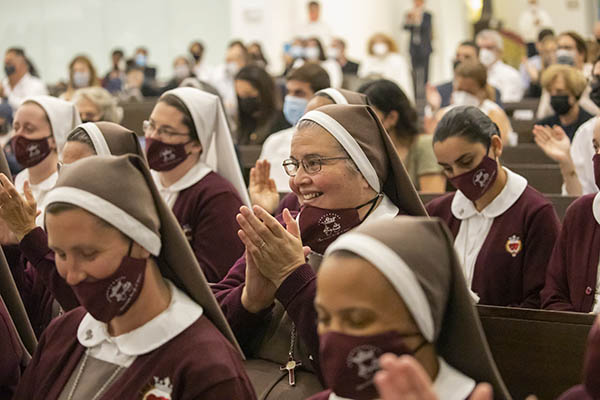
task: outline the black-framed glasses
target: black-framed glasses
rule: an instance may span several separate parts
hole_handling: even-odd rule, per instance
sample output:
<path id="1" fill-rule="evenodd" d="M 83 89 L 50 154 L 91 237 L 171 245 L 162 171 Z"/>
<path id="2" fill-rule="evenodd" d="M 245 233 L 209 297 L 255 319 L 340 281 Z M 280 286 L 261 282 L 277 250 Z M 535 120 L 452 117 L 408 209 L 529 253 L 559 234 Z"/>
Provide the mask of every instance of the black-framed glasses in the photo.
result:
<path id="1" fill-rule="evenodd" d="M 191 134 L 185 133 L 175 132 L 169 129 L 162 127 L 157 128 L 154 121 L 145 120 L 143 123 L 143 132 L 146 134 L 150 134 L 156 132 L 159 137 L 166 137 L 171 138 L 179 136 L 185 136 L 187 137 Z"/>
<path id="2" fill-rule="evenodd" d="M 301 164 L 307 174 L 312 175 L 317 173 L 321 171 L 323 163 L 329 161 L 349 159 L 349 157 L 328 157 L 312 156 L 308 156 L 299 161 L 293 158 L 285 159 L 282 164 L 286 172 L 289 176 L 294 177 L 297 173 Z"/>

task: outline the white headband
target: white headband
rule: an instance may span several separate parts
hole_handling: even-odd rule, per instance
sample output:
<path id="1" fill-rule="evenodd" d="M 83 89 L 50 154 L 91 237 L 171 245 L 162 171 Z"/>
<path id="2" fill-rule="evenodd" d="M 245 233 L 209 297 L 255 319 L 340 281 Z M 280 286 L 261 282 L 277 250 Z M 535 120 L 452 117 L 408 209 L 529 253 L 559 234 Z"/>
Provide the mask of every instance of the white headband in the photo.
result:
<path id="1" fill-rule="evenodd" d="M 336 89 L 334 88 L 327 88 L 325 89 L 320 90 L 314 94 L 319 95 L 317 94 L 321 93 L 327 94 L 333 100 L 335 104 L 342 104 L 346 105 L 349 104 L 347 100 L 343 95 L 343 94 Z"/>
<path id="2" fill-rule="evenodd" d="M 161 240 L 159 236 L 125 211 L 104 199 L 92 193 L 73 187 L 57 187 L 48 192 L 44 200 L 43 211 L 50 203 L 61 202 L 71 204 L 84 209 L 114 226 L 148 251 L 155 256 L 160 255 L 161 244 Z"/>
<path id="3" fill-rule="evenodd" d="M 318 110 L 314 110 L 307 113 L 301 118 L 300 122 L 304 120 L 310 120 L 320 125 L 334 136 L 334 137 L 348 153 L 350 157 L 355 163 L 361 173 L 370 185 L 377 193 L 381 193 L 381 188 L 378 176 L 373 166 L 360 146 L 350 134 L 338 121 L 326 114 Z"/>
<path id="4" fill-rule="evenodd" d="M 87 122 L 89 123 L 84 123 L 78 126 L 85 130 L 92 142 L 97 155 L 112 155 L 108 145 L 104 136 L 100 130 L 95 123 Z"/>
<path id="5" fill-rule="evenodd" d="M 370 236 L 360 233 L 351 232 L 341 236 L 326 249 L 325 256 L 329 255 L 336 250 L 346 250 L 361 256 L 375 266 L 388 280 L 403 300 L 425 338 L 428 342 L 433 343 L 435 329 L 430 305 L 423 290 L 414 273 L 397 253 L 379 241 Z"/>

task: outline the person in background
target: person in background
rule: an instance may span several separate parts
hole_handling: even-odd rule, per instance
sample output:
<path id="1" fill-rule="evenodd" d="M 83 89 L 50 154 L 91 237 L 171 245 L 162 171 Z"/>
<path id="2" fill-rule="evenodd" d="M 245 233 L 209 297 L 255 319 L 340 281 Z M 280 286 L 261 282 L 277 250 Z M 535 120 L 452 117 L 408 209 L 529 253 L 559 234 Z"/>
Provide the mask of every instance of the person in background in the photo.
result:
<path id="1" fill-rule="evenodd" d="M 404 29 L 410 32 L 410 41 L 409 52 L 411 56 L 413 79 L 415 86 L 415 93 L 420 93 L 428 82 L 429 72 L 429 61 L 432 50 L 432 39 L 433 41 L 432 26 L 432 14 L 424 10 L 424 0 L 414 0 L 414 6 L 405 16 L 404 25 Z M 417 94 L 417 97 L 422 97 L 422 95 Z"/>
<path id="2" fill-rule="evenodd" d="M 587 86 L 587 82 L 582 73 L 575 68 L 570 66 L 557 64 L 551 66 L 544 71 L 541 80 L 542 87 L 549 93 L 551 105 L 554 111 L 554 114 L 536 122 L 536 125 L 551 127 L 558 126 L 563 129 L 571 142 L 578 128 L 593 116 L 583 107 L 579 103 L 580 98 Z"/>
<path id="3" fill-rule="evenodd" d="M 543 9 L 539 7 L 538 0 L 528 0 L 528 7 L 524 9 L 519 17 L 518 24 L 520 33 L 527 46 L 527 57 L 531 58 L 539 52 L 537 45 L 536 40 L 541 41 L 538 36 L 544 28 L 547 28 L 553 26 L 552 20 L 549 14 Z"/>
<path id="4" fill-rule="evenodd" d="M 191 67 L 194 75 L 201 81 L 209 80 L 212 72 L 209 67 L 203 59 L 205 49 L 203 43 L 200 41 L 194 41 L 190 44 L 189 48 Z"/>
<path id="5" fill-rule="evenodd" d="M 319 1 L 309 1 L 307 4 L 308 18 L 308 22 L 298 27 L 296 32 L 297 36 L 304 38 L 316 37 L 323 43 L 329 43 L 332 37 L 332 30 L 328 24 L 321 20 L 321 7 Z"/>
<path id="6" fill-rule="evenodd" d="M 184 56 L 179 56 L 174 59 L 173 65 L 173 76 L 164 87 L 161 88 L 161 94 L 169 90 L 179 87 L 184 80 L 193 76 L 193 74 L 189 60 Z"/>
<path id="7" fill-rule="evenodd" d="M 79 112 L 82 122 L 92 122 L 105 121 L 117 123 L 121 122 L 123 115 L 123 110 L 118 106 L 117 101 L 108 91 L 100 87 L 91 87 L 76 90 L 73 95 L 72 101 L 76 106 Z"/>
<path id="8" fill-rule="evenodd" d="M 292 70 L 300 67 L 305 56 L 304 50 L 305 46 L 305 40 L 300 37 L 296 37 L 290 42 L 284 44 L 284 52 L 283 56 L 284 70 L 281 76 L 286 77 Z"/>
<path id="9" fill-rule="evenodd" d="M 342 70 L 343 75 L 347 75 L 356 76 L 358 72 L 359 67 L 359 63 L 347 59 L 346 54 L 346 44 L 344 40 L 338 37 L 332 40 L 330 46 L 327 51 L 327 56 L 337 61 L 340 66 Z"/>
<path id="10" fill-rule="evenodd" d="M 359 89 L 359 93 L 364 93 L 380 119 L 384 127 L 390 136 L 400 158 L 404 164 L 411 179 L 417 190 L 424 193 L 445 193 L 446 180 L 433 152 L 431 134 L 419 134 L 417 123 L 418 119 L 417 112 L 401 89 L 394 82 L 387 80 L 377 80 L 365 84 Z"/>
<path id="11" fill-rule="evenodd" d="M 144 72 L 142 67 L 138 67 L 133 61 L 127 62 L 127 66 L 124 83 L 121 91 L 118 95 L 119 100 L 123 102 L 139 102 L 143 101 L 144 97 L 142 90 L 144 86 Z"/>
<path id="12" fill-rule="evenodd" d="M 91 61 L 86 55 L 78 55 L 69 63 L 69 80 L 66 92 L 65 92 L 59 97 L 64 100 L 71 101 L 75 90 L 95 86 L 100 86 L 100 82 L 97 76 L 96 70 Z"/>
<path id="13" fill-rule="evenodd" d="M 112 94 L 115 94 L 121 91 L 125 81 L 125 75 L 126 65 L 124 53 L 122 49 L 114 49 L 111 54 L 111 70 L 107 72 L 107 73 L 102 81 L 102 86 L 106 89 Z"/>
<path id="14" fill-rule="evenodd" d="M 133 59 L 134 63 L 139 67 L 143 69 L 144 75 L 144 80 L 151 84 L 156 79 L 157 73 L 157 68 L 149 65 L 148 59 L 149 53 L 146 47 L 141 46 L 135 49 Z"/>
<path id="15" fill-rule="evenodd" d="M 13 115 L 12 107 L 6 102 L 2 101 L 0 104 L 0 148 L 3 152 L 9 166 L 10 171 L 13 176 L 20 172 L 23 168 L 16 160 L 12 146 L 10 145 Z"/>
<path id="16" fill-rule="evenodd" d="M 275 89 L 275 84 L 271 76 L 261 67 L 254 65 L 248 65 L 241 69 L 235 77 L 235 89 L 237 96 L 239 123 L 237 135 L 237 143 L 241 145 L 254 144 L 262 144 L 268 136 L 283 129 L 289 128 L 290 124 L 285 119 Z"/>
<path id="17" fill-rule="evenodd" d="M 253 42 L 248 45 L 248 50 L 249 62 L 259 66 L 266 69 L 268 62 L 263 52 L 261 44 L 258 42 Z"/>
<path id="18" fill-rule="evenodd" d="M 476 37 L 476 42 L 479 49 L 479 61 L 487 67 L 488 83 L 500 90 L 503 102 L 517 102 L 521 100 L 524 94 L 525 88 L 524 88 L 518 71 L 502 61 L 503 47 L 504 47 L 502 36 L 496 31 L 487 29 L 478 33 Z"/>
<path id="19" fill-rule="evenodd" d="M 4 70 L 6 77 L 1 81 L 0 88 L 0 97 L 6 97 L 14 113 L 27 96 L 46 95 L 48 92 L 45 84 L 36 76 L 32 70 L 33 66 L 25 54 L 25 51 L 21 48 L 14 47 L 9 49 L 5 52 L 4 63 Z"/>
<path id="20" fill-rule="evenodd" d="M 343 80 L 343 73 L 340 64 L 331 58 L 327 58 L 323 48 L 322 44 L 318 38 L 314 37 L 307 40 L 304 50 L 304 59 L 308 62 L 313 62 L 318 63 L 322 68 L 326 70 L 330 78 L 331 87 L 337 88 L 341 87 Z M 297 65 L 301 67 L 301 64 Z"/>
<path id="21" fill-rule="evenodd" d="M 523 84 L 526 89 L 525 97 L 540 97 L 542 92 L 540 82 L 540 78 L 543 71 L 551 65 L 557 62 L 556 52 L 558 45 L 553 29 L 544 29 L 539 32 L 537 43 L 535 43 L 537 54 L 528 58 L 524 59 L 519 68 L 522 78 Z"/>

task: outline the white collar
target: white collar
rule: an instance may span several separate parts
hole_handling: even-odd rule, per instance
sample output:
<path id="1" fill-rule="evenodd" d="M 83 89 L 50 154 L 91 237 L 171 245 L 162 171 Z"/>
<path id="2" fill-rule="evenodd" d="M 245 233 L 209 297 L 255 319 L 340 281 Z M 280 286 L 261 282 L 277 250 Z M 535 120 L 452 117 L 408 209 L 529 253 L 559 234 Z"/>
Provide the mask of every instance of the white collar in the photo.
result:
<path id="1" fill-rule="evenodd" d="M 87 313 L 79 325 L 77 335 L 79 343 L 88 349 L 101 345 L 105 341 L 114 344 L 121 354 L 132 356 L 137 356 L 148 353 L 160 347 L 178 335 L 194 323 L 203 313 L 203 308 L 195 302 L 186 294 L 169 281 L 165 279 L 171 291 L 171 300 L 168 308 L 146 323 L 130 332 L 114 337 L 110 336 L 107 329 L 107 324 L 97 320 Z"/>
<path id="2" fill-rule="evenodd" d="M 593 214 L 598 224 L 600 224 L 600 192 L 594 196 L 592 207 Z"/>
<path id="3" fill-rule="evenodd" d="M 461 220 L 467 219 L 477 214 L 482 215 L 487 218 L 495 218 L 501 215 L 505 212 L 518 200 L 525 190 L 528 184 L 527 180 L 523 177 L 513 172 L 504 166 L 503 168 L 507 174 L 507 180 L 505 186 L 497 197 L 480 212 L 476 208 L 473 202 L 466 197 L 460 190 L 457 190 L 453 199 L 451 206 L 451 210 L 454 217 Z"/>
<path id="4" fill-rule="evenodd" d="M 160 192 L 166 192 L 177 193 L 192 186 L 198 182 L 213 170 L 208 165 L 202 162 L 198 161 L 186 174 L 177 181 L 168 187 L 164 187 L 161 182 L 159 172 L 151 170 L 154 180 Z"/>
<path id="5" fill-rule="evenodd" d="M 386 194 L 383 194 L 383 197 L 380 203 L 363 222 L 370 221 L 368 222 L 379 220 L 387 220 L 395 218 L 399 214 L 399 209 L 389 198 Z"/>
<path id="6" fill-rule="evenodd" d="M 438 357 L 439 368 L 437 377 L 433 383 L 433 388 L 439 399 L 450 400 L 463 400 L 469 397 L 475 387 L 476 383 L 473 379 L 465 375 L 448 364 L 440 357 Z"/>
<path id="7" fill-rule="evenodd" d="M 48 191 L 54 187 L 58 178 L 58 172 L 56 171 L 43 181 L 32 185 L 30 181 L 30 186 L 35 189 L 41 191 Z M 19 192 L 23 192 L 24 183 L 26 180 L 30 180 L 29 172 L 28 169 L 25 169 L 15 176 L 15 186 Z"/>

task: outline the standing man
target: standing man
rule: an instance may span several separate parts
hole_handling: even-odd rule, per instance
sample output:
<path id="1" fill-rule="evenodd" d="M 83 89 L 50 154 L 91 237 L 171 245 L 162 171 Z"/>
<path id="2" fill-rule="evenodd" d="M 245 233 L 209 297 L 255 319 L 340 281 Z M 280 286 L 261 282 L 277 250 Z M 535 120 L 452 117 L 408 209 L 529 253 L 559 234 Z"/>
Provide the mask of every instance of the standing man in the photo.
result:
<path id="1" fill-rule="evenodd" d="M 23 49 L 19 48 L 10 48 L 5 52 L 4 67 L 6 78 L 0 83 L 0 97 L 6 97 L 10 106 L 14 112 L 27 97 L 38 95 L 47 95 L 47 90 L 46 85 L 38 78 L 32 75 L 30 70 L 30 66 Z"/>
<path id="2" fill-rule="evenodd" d="M 328 24 L 321 20 L 321 7 L 319 1 L 309 1 L 307 4 L 308 18 L 307 22 L 297 28 L 297 36 L 306 39 L 315 37 L 319 39 L 323 44 L 330 43 L 332 36 L 332 31 Z"/>
<path id="3" fill-rule="evenodd" d="M 423 98 L 425 85 L 428 81 L 429 67 L 429 60 L 432 49 L 432 15 L 428 12 L 424 10 L 424 0 L 414 0 L 414 7 L 406 14 L 405 19 L 404 29 L 410 31 L 410 51 L 413 73 L 413 80 L 415 88 L 415 97 Z"/>
<path id="4" fill-rule="evenodd" d="M 327 51 L 327 56 L 335 60 L 339 63 L 341 68 L 344 75 L 351 75 L 356 76 L 360 65 L 356 62 L 347 59 L 345 49 L 346 51 L 346 44 L 344 40 L 340 38 L 334 38 L 331 43 L 331 45 Z"/>
<path id="5" fill-rule="evenodd" d="M 553 24 L 550 15 L 544 10 L 539 7 L 537 0 L 528 0 L 529 5 L 522 13 L 519 18 L 519 27 L 520 33 L 527 46 L 527 56 L 528 58 L 532 57 L 538 53 L 536 47 L 536 41 L 541 30 L 545 28 L 550 28 Z"/>

